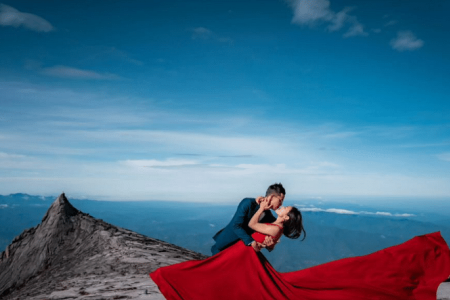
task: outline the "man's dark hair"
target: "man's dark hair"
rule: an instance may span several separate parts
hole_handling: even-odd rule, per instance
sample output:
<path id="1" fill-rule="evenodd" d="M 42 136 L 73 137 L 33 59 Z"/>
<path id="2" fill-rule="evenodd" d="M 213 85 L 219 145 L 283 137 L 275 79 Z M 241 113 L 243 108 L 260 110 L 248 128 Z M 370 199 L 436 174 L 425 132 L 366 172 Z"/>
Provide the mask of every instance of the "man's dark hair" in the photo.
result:
<path id="1" fill-rule="evenodd" d="M 276 194 L 279 195 L 281 194 L 286 195 L 285 190 L 281 183 L 275 183 L 268 187 L 267 191 L 266 192 L 266 197 L 272 194 Z"/>
<path id="2" fill-rule="evenodd" d="M 291 211 L 288 214 L 289 218 L 283 225 L 283 232 L 285 236 L 292 239 L 296 239 L 300 237 L 303 232 L 303 241 L 306 237 L 306 232 L 303 226 L 302 219 L 302 215 L 300 211 L 295 207 L 292 207 Z"/>

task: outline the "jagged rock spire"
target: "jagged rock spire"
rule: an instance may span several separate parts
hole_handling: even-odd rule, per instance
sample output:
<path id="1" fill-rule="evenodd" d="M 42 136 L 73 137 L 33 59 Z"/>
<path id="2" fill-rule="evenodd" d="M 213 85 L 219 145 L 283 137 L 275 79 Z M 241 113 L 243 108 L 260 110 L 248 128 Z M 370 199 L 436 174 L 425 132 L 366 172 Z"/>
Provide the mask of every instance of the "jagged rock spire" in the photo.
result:
<path id="1" fill-rule="evenodd" d="M 42 221 L 38 226 L 26 230 L 14 239 L 13 241 L 0 256 L 0 295 L 17 286 L 24 284 L 26 280 L 35 275 L 40 271 L 48 267 L 52 259 L 52 254 L 58 251 L 64 243 L 64 236 L 67 231 L 73 230 L 74 226 L 74 222 L 70 222 L 70 218 L 80 213 L 69 202 L 63 193 L 52 203 L 52 204 Z M 18 266 L 25 266 L 21 268 Z"/>
<path id="2" fill-rule="evenodd" d="M 148 279 L 148 273 L 160 266 L 189 259 L 205 258 L 203 255 L 117 227 L 92 217 L 74 208 L 63 193 L 52 203 L 41 223 L 35 227 L 26 230 L 20 235 L 14 239 L 4 252 L 0 253 L 0 298 L 53 298 L 41 296 L 65 287 L 57 284 L 63 280 L 91 275 L 108 278 L 107 282 L 127 274 L 136 274 L 140 272 L 145 283 Z M 140 261 L 139 268 L 132 261 Z M 26 291 L 22 291 L 21 286 L 26 286 Z M 121 292 L 128 290 L 121 288 Z M 83 295 L 83 291 L 77 296 Z"/>
<path id="3" fill-rule="evenodd" d="M 80 212 L 77 209 L 73 207 L 66 197 L 63 192 L 52 204 L 46 214 L 42 220 L 42 224 L 47 223 L 53 224 L 57 220 L 64 220 L 76 215 Z"/>

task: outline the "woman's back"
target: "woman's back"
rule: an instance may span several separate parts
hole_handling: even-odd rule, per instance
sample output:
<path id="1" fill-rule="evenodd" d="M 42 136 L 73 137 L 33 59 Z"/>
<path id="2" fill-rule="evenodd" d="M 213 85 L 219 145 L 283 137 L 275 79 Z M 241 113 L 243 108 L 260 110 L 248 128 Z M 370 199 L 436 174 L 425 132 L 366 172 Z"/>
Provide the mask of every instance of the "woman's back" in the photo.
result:
<path id="1" fill-rule="evenodd" d="M 254 240 L 259 243 L 263 243 L 267 235 L 263 234 L 259 232 L 255 232 L 251 235 Z M 283 227 L 279 225 L 270 223 L 266 223 L 264 224 L 276 226 L 280 228 L 280 229 L 276 235 L 275 236 L 271 236 L 275 244 L 278 240 L 279 240 L 283 232 Z"/>

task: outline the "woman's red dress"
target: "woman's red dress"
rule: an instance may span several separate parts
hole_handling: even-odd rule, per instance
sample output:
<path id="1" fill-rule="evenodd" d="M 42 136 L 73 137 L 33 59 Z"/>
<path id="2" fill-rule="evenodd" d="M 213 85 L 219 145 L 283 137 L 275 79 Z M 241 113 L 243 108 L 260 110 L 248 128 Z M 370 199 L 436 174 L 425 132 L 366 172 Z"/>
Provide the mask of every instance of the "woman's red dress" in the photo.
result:
<path id="1" fill-rule="evenodd" d="M 188 300 L 218 300 L 222 299 L 243 300 L 263 299 L 318 300 L 354 300 L 358 299 L 397 300 L 436 300 L 437 287 L 450 276 L 450 251 L 440 232 L 430 234 L 416 237 L 404 243 L 364 256 L 342 259 L 302 270 L 286 273 L 280 273 L 275 270 L 261 253 L 256 253 L 252 247 L 246 246 L 240 241 L 216 255 L 204 260 L 189 261 L 157 269 L 150 275 L 166 299 Z"/>

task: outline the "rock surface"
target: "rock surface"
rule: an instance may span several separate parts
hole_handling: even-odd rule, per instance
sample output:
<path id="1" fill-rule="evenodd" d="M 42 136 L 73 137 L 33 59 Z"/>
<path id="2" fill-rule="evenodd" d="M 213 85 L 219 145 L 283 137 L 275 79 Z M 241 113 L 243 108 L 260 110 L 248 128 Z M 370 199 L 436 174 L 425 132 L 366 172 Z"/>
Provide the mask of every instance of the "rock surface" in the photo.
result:
<path id="1" fill-rule="evenodd" d="M 146 299 L 153 300 L 164 299 L 157 287 L 147 275 L 159 267 L 193 259 L 207 258 L 200 254 L 108 224 L 79 211 L 70 204 L 63 193 L 55 200 L 38 226 L 24 231 L 0 255 L 0 299 Z M 440 285 L 437 296 L 437 300 L 450 300 L 450 281 Z"/>
<path id="2" fill-rule="evenodd" d="M 203 259 L 205 256 L 168 243 L 147 237 L 109 224 L 79 211 L 70 204 L 63 193 L 55 200 L 38 226 L 24 231 L 0 255 L 0 299 L 164 299 L 148 274 L 159 267 L 193 259 Z"/>

